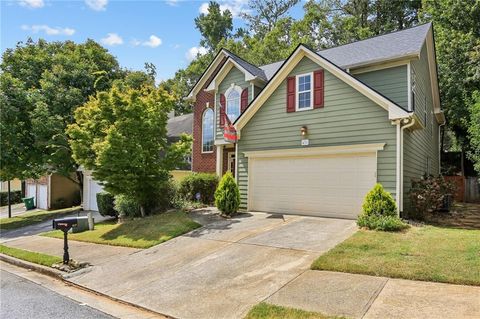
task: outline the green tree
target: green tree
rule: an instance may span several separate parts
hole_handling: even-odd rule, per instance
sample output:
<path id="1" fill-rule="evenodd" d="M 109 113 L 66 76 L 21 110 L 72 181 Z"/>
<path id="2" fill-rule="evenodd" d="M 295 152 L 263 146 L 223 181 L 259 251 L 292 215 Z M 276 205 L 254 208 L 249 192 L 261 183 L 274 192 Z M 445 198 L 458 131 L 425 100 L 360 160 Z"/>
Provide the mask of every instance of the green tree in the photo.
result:
<path id="1" fill-rule="evenodd" d="M 249 0 L 248 5 L 250 9 L 248 12 L 242 12 L 242 18 L 246 19 L 249 27 L 249 33 L 254 35 L 261 40 L 268 32 L 273 30 L 279 20 L 285 17 L 288 11 L 300 1 L 298 0 Z"/>
<path id="2" fill-rule="evenodd" d="M 78 166 L 73 160 L 65 131 L 66 126 L 73 122 L 73 112 L 80 105 L 86 102 L 89 96 L 100 90 L 109 89 L 113 80 L 124 75 L 115 58 L 104 48 L 90 39 L 81 45 L 70 41 L 60 42 L 33 41 L 29 40 L 25 43 L 20 43 L 13 49 L 7 49 L 2 56 L 0 68 L 2 72 L 1 118 L 0 133 L 2 137 L 2 156 L 1 171 L 4 176 L 8 173 L 10 177 L 27 178 L 49 173 L 58 173 L 81 184 L 81 179 L 72 177 L 72 173 L 76 172 Z"/>
<path id="3" fill-rule="evenodd" d="M 422 21 L 430 21 L 434 22 L 435 41 L 439 74 L 439 82 L 442 105 L 447 119 L 447 126 L 455 135 L 456 140 L 464 152 L 472 151 L 468 140 L 468 128 L 470 120 L 469 106 L 474 103 L 473 92 L 480 87 L 480 2 L 473 0 L 450 1 L 446 0 L 425 0 L 423 4 Z"/>
<path id="4" fill-rule="evenodd" d="M 67 131 L 75 160 L 86 168 L 93 171 L 94 178 L 102 182 L 106 191 L 116 195 L 125 195 L 131 197 L 140 205 L 142 216 L 146 215 L 146 206 L 169 181 L 170 173 L 179 163 L 184 161 L 184 156 L 190 152 L 191 146 L 191 137 L 184 135 L 179 142 L 169 145 L 167 141 L 167 126 L 168 114 L 173 107 L 174 100 L 165 90 L 152 87 L 144 86 L 140 89 L 135 89 L 118 82 L 109 92 L 101 92 L 75 111 L 75 117 L 76 123 L 69 125 Z"/>
<path id="5" fill-rule="evenodd" d="M 471 160 L 473 161 L 474 165 L 476 171 L 480 174 L 480 91 L 474 92 L 474 98 L 476 102 L 471 105 L 469 109 L 470 113 L 470 125 L 468 129 L 469 137 L 471 146 L 471 150 L 468 155 Z"/>
<path id="6" fill-rule="evenodd" d="M 196 28 L 200 31 L 202 38 L 200 42 L 200 45 L 210 50 L 210 52 L 215 52 L 220 41 L 225 38 L 229 38 L 233 29 L 233 25 L 232 14 L 228 9 L 223 11 L 220 9 L 220 5 L 216 2 L 210 1 L 207 14 L 202 13 L 194 20 Z"/>

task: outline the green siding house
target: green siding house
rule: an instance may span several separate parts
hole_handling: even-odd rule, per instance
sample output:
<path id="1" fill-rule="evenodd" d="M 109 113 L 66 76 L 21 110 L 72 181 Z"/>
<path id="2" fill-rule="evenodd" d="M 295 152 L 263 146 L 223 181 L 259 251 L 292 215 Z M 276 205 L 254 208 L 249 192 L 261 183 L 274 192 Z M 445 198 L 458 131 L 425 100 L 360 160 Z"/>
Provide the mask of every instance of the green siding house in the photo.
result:
<path id="1" fill-rule="evenodd" d="M 221 50 L 187 97 L 195 102 L 194 147 L 192 165 L 194 171 L 216 172 L 219 176 L 230 170 L 235 176 L 240 189 L 242 210 L 355 219 L 360 212 L 364 196 L 375 183 L 381 183 L 396 199 L 399 213 L 409 209 L 408 193 L 413 179 L 419 178 L 424 174 L 438 174 L 440 169 L 439 154 L 439 131 L 445 120 L 440 105 L 432 28 L 431 23 L 318 52 L 299 44 L 287 60 L 263 66 L 255 66 L 226 50 Z M 204 115 L 213 111 L 214 117 Z M 204 147 L 213 143 L 214 149 Z"/>

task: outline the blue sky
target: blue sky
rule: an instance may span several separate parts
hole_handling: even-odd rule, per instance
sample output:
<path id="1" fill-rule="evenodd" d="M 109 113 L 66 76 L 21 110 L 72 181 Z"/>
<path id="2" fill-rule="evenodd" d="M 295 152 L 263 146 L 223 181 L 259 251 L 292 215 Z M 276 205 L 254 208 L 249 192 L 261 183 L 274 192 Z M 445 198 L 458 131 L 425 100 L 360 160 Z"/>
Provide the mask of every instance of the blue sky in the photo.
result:
<path id="1" fill-rule="evenodd" d="M 122 66 L 131 69 L 143 69 L 145 61 L 156 64 L 158 81 L 172 77 L 177 69 L 187 66 L 192 54 L 199 50 L 200 33 L 195 29 L 194 20 L 207 6 L 207 1 L 160 0 L 140 1 L 100 0 L 55 1 L 47 0 L 1 0 L 1 51 L 14 47 L 18 41 L 25 41 L 29 36 L 35 40 L 41 37 L 50 41 L 69 39 L 79 43 L 89 38 L 93 39 L 105 46 L 119 61 Z M 229 8 L 234 16 L 234 28 L 243 26 L 244 22 L 238 17 L 239 13 L 247 9 L 247 0 L 224 0 L 219 2 L 223 8 Z"/>

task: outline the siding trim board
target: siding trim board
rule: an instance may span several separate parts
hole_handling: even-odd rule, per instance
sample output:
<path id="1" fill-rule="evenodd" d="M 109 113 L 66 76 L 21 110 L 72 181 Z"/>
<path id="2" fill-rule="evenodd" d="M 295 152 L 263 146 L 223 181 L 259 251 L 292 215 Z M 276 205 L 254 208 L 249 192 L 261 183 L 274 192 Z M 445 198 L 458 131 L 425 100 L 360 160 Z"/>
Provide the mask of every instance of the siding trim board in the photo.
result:
<path id="1" fill-rule="evenodd" d="M 384 149 L 386 143 L 374 143 L 370 144 L 355 144 L 349 145 L 329 146 L 317 147 L 303 148 L 300 153 L 298 148 L 284 149 L 274 150 L 252 151 L 243 152 L 244 156 L 248 158 L 263 158 L 286 157 L 305 157 L 309 156 L 332 155 L 346 154 L 369 153 L 378 151 Z"/>
<path id="2" fill-rule="evenodd" d="M 324 69 L 332 74 L 389 112 L 389 119 L 405 118 L 411 115 L 397 104 L 365 84 L 331 62 L 301 44 L 300 44 L 280 68 L 262 91 L 250 104 L 246 111 L 233 123 L 238 133 L 248 122 L 258 110 L 268 99 L 275 89 L 277 89 L 287 76 L 302 59 L 303 57 L 307 57 Z"/>

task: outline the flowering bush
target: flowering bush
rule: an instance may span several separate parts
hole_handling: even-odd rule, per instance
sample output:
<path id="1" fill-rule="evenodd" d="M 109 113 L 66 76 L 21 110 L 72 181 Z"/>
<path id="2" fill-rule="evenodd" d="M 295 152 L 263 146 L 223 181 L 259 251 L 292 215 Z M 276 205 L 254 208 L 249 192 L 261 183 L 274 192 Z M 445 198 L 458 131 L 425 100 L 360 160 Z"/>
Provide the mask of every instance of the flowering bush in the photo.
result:
<path id="1" fill-rule="evenodd" d="M 439 211 L 447 205 L 451 199 L 455 190 L 454 184 L 445 180 L 442 176 L 435 177 L 433 176 L 425 176 L 421 179 L 412 181 L 412 187 L 409 193 L 412 206 L 410 213 L 411 217 L 418 219 L 423 219 L 427 213 L 431 213 Z"/>

